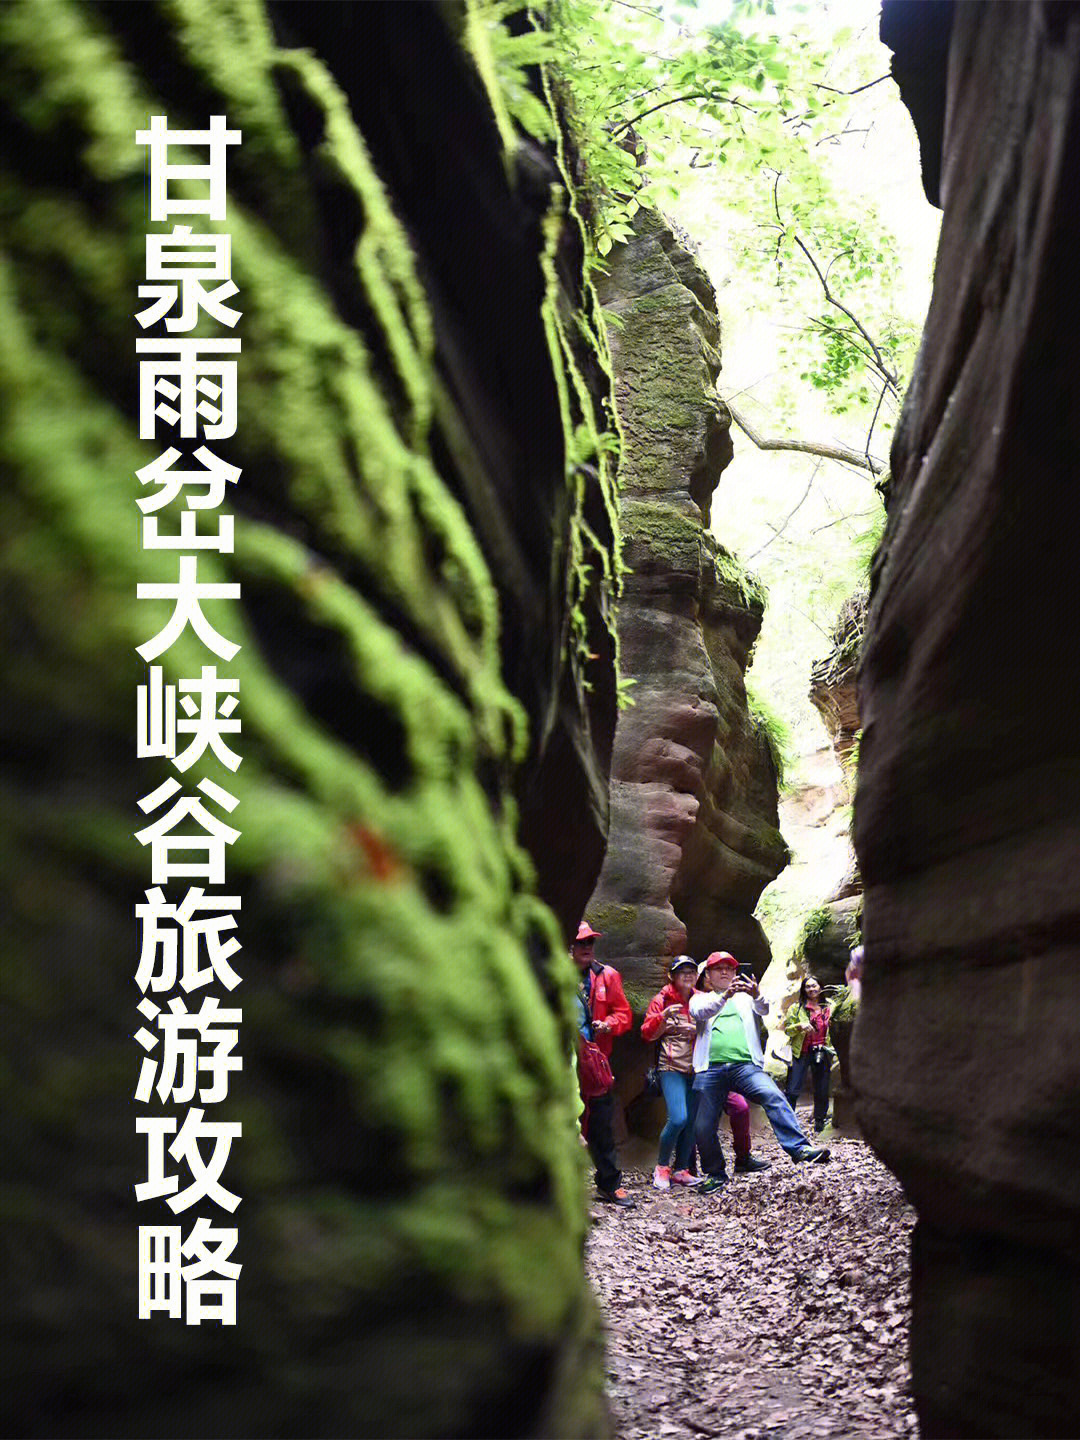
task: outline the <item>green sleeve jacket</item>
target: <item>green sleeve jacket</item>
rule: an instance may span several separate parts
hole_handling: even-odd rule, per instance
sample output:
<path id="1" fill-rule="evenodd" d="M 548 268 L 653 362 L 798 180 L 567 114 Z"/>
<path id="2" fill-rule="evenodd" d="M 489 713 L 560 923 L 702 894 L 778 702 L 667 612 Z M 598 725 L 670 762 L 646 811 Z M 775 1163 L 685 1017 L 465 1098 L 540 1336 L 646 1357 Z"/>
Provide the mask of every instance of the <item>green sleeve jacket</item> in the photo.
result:
<path id="1" fill-rule="evenodd" d="M 783 1023 L 783 1028 L 790 1042 L 793 1060 L 800 1058 L 809 1031 L 810 1021 L 806 1008 L 795 1003 L 786 1013 Z M 833 1021 L 847 1021 L 854 1017 L 858 1003 L 852 994 L 849 986 L 845 986 L 838 994 L 830 1006 L 830 1029 L 826 1035 L 826 1044 L 832 1048 L 831 1025 Z"/>

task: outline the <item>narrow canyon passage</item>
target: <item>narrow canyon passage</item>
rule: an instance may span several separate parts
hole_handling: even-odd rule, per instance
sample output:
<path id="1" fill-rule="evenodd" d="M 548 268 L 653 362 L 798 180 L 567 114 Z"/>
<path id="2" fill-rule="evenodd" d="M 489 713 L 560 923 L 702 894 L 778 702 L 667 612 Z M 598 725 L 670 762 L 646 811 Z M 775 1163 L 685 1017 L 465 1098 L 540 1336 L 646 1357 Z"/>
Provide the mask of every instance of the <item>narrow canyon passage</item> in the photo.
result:
<path id="1" fill-rule="evenodd" d="M 916 1419 L 908 1392 L 908 1250 L 914 1215 L 897 1182 L 860 1139 L 831 1138 L 831 1165 L 792 1167 L 767 1128 L 754 1136 L 754 1152 L 774 1162 L 772 1170 L 736 1179 L 718 1194 L 658 1193 L 643 1172 L 627 1172 L 627 1182 L 638 1204 L 632 1212 L 594 1205 L 586 1268 L 606 1318 L 608 1396 L 615 1440 L 724 1436 L 724 1440 L 889 1439 L 916 1434 Z"/>

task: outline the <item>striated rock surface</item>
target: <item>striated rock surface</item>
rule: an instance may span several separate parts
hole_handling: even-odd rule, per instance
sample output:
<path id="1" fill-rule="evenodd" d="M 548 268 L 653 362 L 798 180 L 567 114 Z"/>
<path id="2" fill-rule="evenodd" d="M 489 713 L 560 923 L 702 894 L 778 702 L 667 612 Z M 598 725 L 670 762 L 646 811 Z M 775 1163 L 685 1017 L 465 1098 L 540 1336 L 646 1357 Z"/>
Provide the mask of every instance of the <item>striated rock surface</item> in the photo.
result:
<path id="1" fill-rule="evenodd" d="M 837 759 L 846 778 L 850 776 L 854 765 L 856 741 L 860 725 L 857 686 L 857 669 L 869 597 L 867 590 L 860 588 L 851 594 L 841 608 L 832 636 L 833 644 L 830 653 L 812 667 L 809 697 L 821 716 L 830 737 Z"/>
<path id="2" fill-rule="evenodd" d="M 621 969 L 629 992 L 639 1003 L 656 991 L 668 956 L 685 951 L 699 956 L 724 946 L 761 972 L 770 958 L 766 939 L 752 913 L 761 892 L 786 862 L 786 849 L 777 828 L 777 779 L 767 738 L 748 712 L 743 675 L 761 623 L 763 600 L 755 585 L 708 532 L 712 494 L 732 452 L 728 418 L 715 393 L 720 337 L 713 290 L 697 263 L 656 213 L 644 211 L 635 220 L 635 239 L 613 251 L 601 297 L 606 311 L 618 317 L 610 332 L 619 419 L 625 445 L 620 475 L 627 578 L 618 620 L 622 674 L 632 680 L 632 706 L 619 715 L 612 763 L 611 822 L 606 860 L 587 914 L 605 935 L 597 953 Z"/>
<path id="3" fill-rule="evenodd" d="M 860 588 L 845 600 L 834 628 L 832 651 L 812 667 L 810 699 L 823 717 L 843 779 L 844 791 L 849 797 L 857 759 L 856 750 L 860 721 L 856 676 L 868 601 L 868 591 Z M 829 917 L 827 922 L 809 927 L 804 936 L 802 959 L 823 983 L 841 983 L 854 936 L 853 923 L 861 905 L 862 883 L 854 850 L 849 845 L 849 862 L 842 878 L 825 901 L 820 915 Z"/>
<path id="4" fill-rule="evenodd" d="M 860 681 L 863 734 L 854 834 L 865 884 L 866 998 L 852 1043 L 862 1126 L 920 1212 L 913 1248 L 913 1377 L 923 1433 L 932 1437 L 1080 1435 L 1080 1251 L 1080 1105 L 1080 888 L 1080 776 L 1075 729 L 1080 703 L 1080 602 L 1072 505 L 1080 466 L 1077 351 L 1080 306 L 1075 274 L 1080 235 L 1080 7 L 1045 3 L 930 5 L 886 0 L 881 29 L 928 152 L 940 155 L 943 228 L 926 331 L 893 448 L 888 527 L 875 570 Z"/>
<path id="5" fill-rule="evenodd" d="M 868 599 L 867 589 L 859 588 L 844 603 L 834 627 L 832 651 L 812 667 L 810 698 L 822 717 L 843 777 L 845 792 L 850 796 L 857 758 L 856 749 L 860 720 L 857 687 L 857 667 L 863 637 Z M 808 923 L 803 933 L 797 963 L 798 977 L 812 972 L 823 985 L 842 985 L 850 952 L 858 940 L 857 922 L 861 911 L 862 882 L 854 849 L 848 841 L 849 861 L 842 879 Z M 840 1082 L 834 1094 L 834 1117 L 839 1126 L 849 1122 L 851 1096 L 850 1049 L 852 1021 L 835 1021 L 831 1030 L 840 1065 Z M 784 1007 L 795 999 L 796 984 Z"/>

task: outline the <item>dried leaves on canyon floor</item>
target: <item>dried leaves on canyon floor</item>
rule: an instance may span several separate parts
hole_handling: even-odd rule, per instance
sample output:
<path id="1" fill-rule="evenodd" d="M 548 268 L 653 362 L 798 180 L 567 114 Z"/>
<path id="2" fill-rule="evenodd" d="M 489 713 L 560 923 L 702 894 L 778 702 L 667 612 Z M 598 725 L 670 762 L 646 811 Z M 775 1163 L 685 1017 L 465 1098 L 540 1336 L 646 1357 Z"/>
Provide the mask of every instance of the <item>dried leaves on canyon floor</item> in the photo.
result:
<path id="1" fill-rule="evenodd" d="M 914 1215 L 895 1179 L 860 1140 L 832 1139 L 833 1162 L 823 1166 L 793 1166 L 770 1135 L 755 1134 L 755 1153 L 774 1162 L 772 1170 L 734 1180 L 717 1195 L 653 1191 L 646 1175 L 630 1171 L 625 1181 L 639 1204 L 632 1212 L 597 1204 L 588 1245 L 588 1271 L 607 1318 L 609 1395 L 615 1440 L 723 1436 L 727 1440 L 878 1440 L 915 1434 L 915 1418 L 907 1388 L 908 1250 Z"/>

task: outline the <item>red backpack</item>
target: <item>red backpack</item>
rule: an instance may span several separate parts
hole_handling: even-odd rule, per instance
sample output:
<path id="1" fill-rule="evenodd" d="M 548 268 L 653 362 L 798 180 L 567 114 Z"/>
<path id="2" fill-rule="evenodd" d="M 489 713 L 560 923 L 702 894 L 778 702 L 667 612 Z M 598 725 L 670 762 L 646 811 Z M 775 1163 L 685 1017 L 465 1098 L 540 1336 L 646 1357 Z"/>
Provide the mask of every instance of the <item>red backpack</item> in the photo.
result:
<path id="1" fill-rule="evenodd" d="M 579 1087 L 582 1098 L 587 1100 L 606 1094 L 614 1085 L 614 1077 L 608 1059 L 597 1044 L 582 1037 L 579 1042 L 578 1059 L 578 1069 Z"/>

